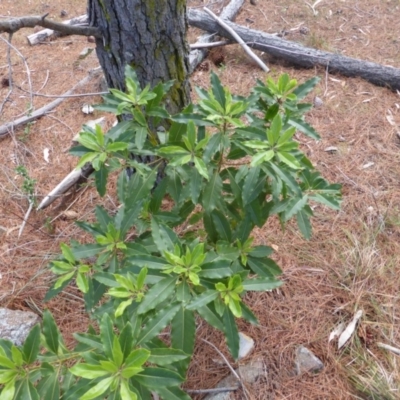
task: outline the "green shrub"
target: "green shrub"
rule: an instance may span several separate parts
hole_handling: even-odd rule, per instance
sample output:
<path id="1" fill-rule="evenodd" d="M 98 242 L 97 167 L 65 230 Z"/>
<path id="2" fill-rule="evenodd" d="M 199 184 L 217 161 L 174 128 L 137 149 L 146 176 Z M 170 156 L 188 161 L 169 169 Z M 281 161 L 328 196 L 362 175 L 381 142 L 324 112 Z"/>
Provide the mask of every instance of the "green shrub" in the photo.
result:
<path id="1" fill-rule="evenodd" d="M 247 291 L 269 291 L 281 285 L 279 267 L 270 257 L 273 249 L 264 245 L 254 245 L 251 233 L 255 227 L 263 227 L 271 216 L 276 215 L 282 225 L 295 216 L 300 230 L 307 239 L 311 234 L 311 200 L 338 210 L 340 201 L 340 186 L 326 182 L 301 151 L 293 137 L 297 130 L 317 140 L 318 134 L 302 118 L 311 106 L 301 102 L 319 80 L 314 78 L 299 86 L 285 74 L 277 81 L 259 82 L 248 97 L 233 96 L 212 73 L 210 90 L 196 89 L 200 99 L 197 106 L 191 104 L 178 115 L 170 116 L 162 104 L 171 83 L 163 83 L 141 90 L 134 71 L 127 67 L 126 74 L 127 93 L 112 89 L 98 108 L 120 116 L 130 114 L 131 119 L 124 118 L 105 135 L 99 126 L 94 129 L 86 128 L 72 153 L 81 156 L 79 167 L 90 161 L 93 165 L 96 188 L 104 196 L 109 174 L 118 170 L 117 195 L 120 205 L 115 215 L 111 215 L 101 206 L 95 208 L 96 223 L 78 222 L 79 227 L 93 236 L 93 243 L 83 244 L 76 241 L 61 245 L 62 255 L 49 266 L 57 278 L 47 295 L 48 299 L 58 294 L 73 280 L 83 294 L 87 311 L 93 319 L 95 327 L 89 326 L 86 333 L 75 333 L 77 344 L 74 350 L 67 349 L 51 314 L 45 311 L 42 328 L 36 325 L 21 348 L 4 340 L 0 341 L 0 399 L 151 399 L 150 391 L 156 391 L 163 399 L 190 399 L 179 387 L 184 380 L 194 347 L 197 316 L 224 333 L 229 350 L 234 358 L 238 357 L 239 340 L 236 319 L 241 318 L 257 325 L 257 318 L 241 300 Z M 167 326 L 170 330 L 170 347 L 157 337 Z M 126 172 L 127 167 L 136 172 L 129 178 Z M 96 258 L 92 264 L 84 262 L 89 258 Z M 174 227 L 185 226 L 177 234 Z"/>

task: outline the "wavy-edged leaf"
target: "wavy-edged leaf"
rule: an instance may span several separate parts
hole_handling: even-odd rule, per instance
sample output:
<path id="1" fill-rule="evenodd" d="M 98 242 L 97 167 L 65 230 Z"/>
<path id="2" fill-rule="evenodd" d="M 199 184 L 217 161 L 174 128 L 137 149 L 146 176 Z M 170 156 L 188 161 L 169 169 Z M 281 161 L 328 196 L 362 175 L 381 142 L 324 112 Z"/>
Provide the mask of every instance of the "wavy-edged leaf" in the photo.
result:
<path id="1" fill-rule="evenodd" d="M 156 364 L 160 366 L 165 366 L 175 362 L 181 361 L 187 359 L 189 356 L 182 351 L 176 348 L 156 348 L 151 350 L 151 354 L 148 360 L 151 363 Z"/>
<path id="2" fill-rule="evenodd" d="M 201 271 L 197 274 L 201 277 L 216 279 L 221 278 L 227 277 L 232 275 L 232 271 L 230 267 L 232 261 L 228 259 L 220 259 L 218 258 L 210 262 L 201 265 Z"/>
<path id="3" fill-rule="evenodd" d="M 189 358 L 181 363 L 180 365 L 185 373 L 189 364 L 191 355 L 193 354 L 194 348 L 196 328 L 194 312 L 185 308 L 184 306 L 181 306 L 177 313 L 174 317 L 171 323 L 171 344 L 174 349 L 178 349 L 182 351 Z"/>
<path id="4" fill-rule="evenodd" d="M 160 333 L 170 322 L 176 314 L 181 306 L 182 305 L 174 303 L 169 306 L 165 308 L 158 311 L 154 316 L 154 317 L 147 321 L 146 325 L 141 331 L 138 338 L 137 345 L 141 343 L 145 343 L 149 341 Z"/>
<path id="5" fill-rule="evenodd" d="M 191 310 L 197 310 L 201 308 L 215 300 L 219 295 L 219 292 L 216 290 L 208 290 L 197 296 L 191 301 L 189 305 L 186 306 L 186 309 Z"/>
<path id="6" fill-rule="evenodd" d="M 297 87 L 293 92 L 297 97 L 297 101 L 304 99 L 314 88 L 318 83 L 321 79 L 318 77 L 313 77 Z"/>
<path id="7" fill-rule="evenodd" d="M 212 326 L 217 329 L 221 331 L 224 331 L 224 324 L 221 319 L 216 312 L 214 307 L 213 304 L 209 304 L 202 307 L 196 309 L 196 310 L 205 321 Z"/>
<path id="8" fill-rule="evenodd" d="M 167 263 L 163 258 L 158 257 L 149 255 L 143 255 L 145 254 L 141 255 L 134 255 L 127 258 L 127 263 L 132 265 L 136 265 L 140 267 L 148 267 L 149 269 L 153 269 L 158 270 L 163 269 Z"/>
<path id="9" fill-rule="evenodd" d="M 289 201 L 286 207 L 284 212 L 284 216 L 286 221 L 299 212 L 307 205 L 308 199 L 308 195 L 304 195 L 303 197 L 299 198 L 294 198 Z"/>
<path id="10" fill-rule="evenodd" d="M 246 175 L 243 187 L 242 194 L 243 204 L 246 205 L 250 202 L 249 200 L 256 186 L 260 172 L 260 167 L 254 167 L 249 169 L 248 174 Z"/>
<path id="11" fill-rule="evenodd" d="M 154 308 L 169 298 L 175 290 L 177 278 L 174 276 L 170 277 L 166 277 L 153 286 L 147 292 L 139 306 L 137 310 L 138 314 L 143 314 Z"/>
<path id="12" fill-rule="evenodd" d="M 215 209 L 217 205 L 220 201 L 222 193 L 222 181 L 217 171 L 211 176 L 209 181 L 205 187 L 203 191 L 202 198 L 202 204 L 206 211 L 210 213 Z"/>
<path id="13" fill-rule="evenodd" d="M 257 258 L 248 256 L 247 260 L 248 264 L 253 271 L 253 272 L 257 274 L 261 277 L 273 278 L 278 275 L 279 275 L 283 272 L 276 263 L 272 259 L 268 258 Z"/>
<path id="14" fill-rule="evenodd" d="M 176 386 L 183 382 L 184 378 L 175 372 L 164 368 L 156 368 L 150 367 L 145 369 L 134 377 L 139 383 L 152 389 L 155 388 Z"/>
<path id="15" fill-rule="evenodd" d="M 288 121 L 289 124 L 306 135 L 316 140 L 317 140 L 321 139 L 319 135 L 311 125 L 304 121 L 299 118 L 295 118 L 291 117 Z"/>
<path id="16" fill-rule="evenodd" d="M 222 213 L 218 210 L 214 210 L 211 214 L 216 230 L 220 239 L 223 240 L 227 242 L 231 242 L 232 236 L 231 228 L 229 222 L 223 213 Z"/>

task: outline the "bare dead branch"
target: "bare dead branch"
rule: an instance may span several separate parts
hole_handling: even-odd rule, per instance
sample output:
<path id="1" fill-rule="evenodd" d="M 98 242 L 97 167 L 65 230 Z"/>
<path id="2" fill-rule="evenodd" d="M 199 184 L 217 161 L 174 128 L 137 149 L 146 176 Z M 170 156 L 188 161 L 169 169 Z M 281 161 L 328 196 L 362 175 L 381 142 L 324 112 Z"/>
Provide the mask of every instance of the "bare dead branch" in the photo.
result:
<path id="1" fill-rule="evenodd" d="M 234 20 L 240 9 L 244 3 L 244 0 L 231 0 L 226 7 L 224 7 L 220 14 L 220 18 L 226 20 Z M 197 66 L 204 60 L 208 53 L 208 48 L 197 48 L 191 50 L 189 57 L 189 62 L 191 71 L 194 71 Z M 200 45 L 210 43 L 213 39 L 215 35 L 213 34 L 206 34 L 202 35 L 194 45 Z"/>
<path id="2" fill-rule="evenodd" d="M 33 28 L 39 26 L 57 31 L 67 35 L 73 35 L 90 36 L 101 37 L 98 29 L 94 27 L 84 26 L 78 26 L 61 23 L 46 19 L 48 14 L 41 16 L 26 16 L 15 18 L 8 19 L 4 20 L 0 20 L 0 32 L 13 33 L 23 28 Z"/>
<path id="3" fill-rule="evenodd" d="M 252 51 L 238 34 L 220 18 L 216 16 L 213 12 L 206 7 L 204 7 L 204 11 L 208 13 L 215 21 L 229 33 L 242 47 L 248 56 L 255 61 L 260 68 L 266 72 L 269 72 L 269 69 L 261 59 L 256 55 L 252 52 Z"/>
<path id="4" fill-rule="evenodd" d="M 10 130 L 14 129 L 15 127 L 23 125 L 28 123 L 32 121 L 45 115 L 61 103 L 66 97 L 62 97 L 57 99 L 50 103 L 31 113 L 31 115 L 21 117 L 14 121 L 5 124 L 0 127 L 0 139 L 1 139 L 7 136 Z M 78 87 L 85 85 L 88 82 L 95 76 L 101 72 L 101 68 L 96 68 L 98 69 L 92 70 L 90 74 L 79 82 L 72 88 L 63 95 L 65 96 L 71 95 Z"/>

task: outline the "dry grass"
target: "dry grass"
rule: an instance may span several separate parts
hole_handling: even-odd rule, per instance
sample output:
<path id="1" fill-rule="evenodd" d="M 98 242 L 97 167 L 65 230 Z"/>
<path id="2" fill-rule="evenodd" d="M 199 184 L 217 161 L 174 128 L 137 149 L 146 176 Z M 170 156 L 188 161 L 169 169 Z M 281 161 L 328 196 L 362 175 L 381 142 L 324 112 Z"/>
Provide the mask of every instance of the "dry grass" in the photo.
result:
<path id="1" fill-rule="evenodd" d="M 314 94 L 323 99 L 323 106 L 312 111 L 307 118 L 322 136 L 319 142 L 299 138 L 304 150 L 328 180 L 342 183 L 344 199 L 342 210 L 336 213 L 318 205 L 313 222 L 314 237 L 308 242 L 302 239 L 295 226 L 290 224 L 284 233 L 275 221 L 256 233 L 257 241 L 277 246 L 276 259 L 283 268 L 285 285 L 276 292 L 262 294 L 248 294 L 247 301 L 260 320 L 260 326 L 254 327 L 240 322 L 241 329 L 255 339 L 256 349 L 248 358 L 262 357 L 267 374 L 249 389 L 253 399 L 329 399 L 397 399 L 400 381 L 397 356 L 377 347 L 377 341 L 400 347 L 400 330 L 398 321 L 399 297 L 400 225 L 399 156 L 400 96 L 386 89 L 373 86 L 361 80 L 326 74 L 323 69 L 307 70 L 297 69 L 262 55 L 270 64 L 272 78 L 286 71 L 301 82 L 318 74 L 322 79 Z M 101 200 L 92 188 L 77 193 L 73 201 L 38 213 L 33 211 L 21 238 L 17 238 L 18 230 L 27 208 L 27 200 L 15 171 L 16 165 L 24 165 L 32 178 L 37 179 L 36 192 L 38 199 L 47 194 L 76 164 L 76 159 L 66 153 L 72 139 L 85 121 L 99 116 L 85 116 L 80 111 L 83 103 L 96 103 L 100 98 L 67 99 L 54 112 L 32 124 L 29 130 L 18 129 L 1 142 L 0 163 L 0 262 L 1 283 L 0 305 L 17 309 L 51 310 L 70 344 L 72 332 L 84 329 L 87 319 L 78 293 L 72 287 L 50 303 L 44 304 L 42 300 L 52 278 L 45 266 L 58 251 L 59 243 L 82 235 L 74 223 L 74 219 L 91 218 L 95 205 L 101 203 L 109 210 L 115 207 L 112 189 L 109 196 Z M 333 0 L 319 2 L 316 17 L 305 1 L 280 0 L 258 0 L 256 7 L 246 3 L 237 19 L 239 23 L 271 33 L 280 33 L 290 40 L 378 63 L 400 67 L 399 38 L 400 5 L 398 1 L 366 0 L 355 2 Z M 81 37 L 64 38 L 30 49 L 25 40 L 28 31 L 19 31 L 12 42 L 24 56 L 30 68 L 33 89 L 44 94 L 59 94 L 69 89 L 98 64 L 94 54 L 79 62 L 78 57 L 83 48 L 94 46 Z M 210 65 L 234 92 L 244 94 L 264 75 L 244 54 L 237 45 L 222 48 L 224 63 L 220 68 Z M 187 384 L 188 388 L 211 388 L 229 372 L 213 349 L 198 341 Z M 55 17 L 67 6 L 70 18 L 85 11 L 83 2 L 54 0 L 48 6 L 38 0 L 26 1 L 0 2 L 0 15 L 49 14 Z M 323 373 L 298 377 L 293 374 L 294 350 L 300 343 L 308 347 L 326 364 Z M 357 332 L 343 350 L 338 351 L 335 343 L 328 344 L 329 333 L 341 322 L 348 322 L 359 308 L 364 312 Z M 0 118 L 2 124 L 26 112 L 29 100 L 27 94 L 15 89 Z M 27 89 L 27 79 L 24 63 L 12 52 L 13 76 L 16 84 Z M 227 354 L 223 337 L 199 321 L 199 337 L 209 339 Z M 192 78 L 193 85 L 208 86 L 209 71 L 197 71 Z M 0 79 L 8 75 L 4 43 L 1 43 Z M 34 107 L 39 108 L 50 100 L 35 96 Z M 62 214 L 69 203 L 76 216 L 72 219 Z M 217 12 L 225 3 L 211 0 L 208 5 Z M 82 92 L 98 91 L 97 82 L 91 82 Z M 50 164 L 43 160 L 43 148 L 50 148 Z M 339 148 L 334 154 L 324 151 L 329 145 Z M 0 89 L 0 101 L 7 95 L 8 87 Z M 388 123 L 387 114 L 392 114 L 395 125 Z M 191 30 L 190 38 L 198 36 L 200 31 Z M 189 5 L 204 5 L 199 1 L 189 1 Z M 237 392 L 236 399 L 244 399 L 243 395 Z"/>

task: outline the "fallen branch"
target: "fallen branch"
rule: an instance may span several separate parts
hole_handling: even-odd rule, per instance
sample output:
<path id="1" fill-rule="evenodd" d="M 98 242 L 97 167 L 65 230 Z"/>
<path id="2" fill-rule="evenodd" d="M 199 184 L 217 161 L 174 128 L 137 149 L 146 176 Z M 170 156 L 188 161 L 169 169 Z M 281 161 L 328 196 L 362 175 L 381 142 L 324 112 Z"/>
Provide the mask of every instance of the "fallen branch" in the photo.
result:
<path id="1" fill-rule="evenodd" d="M 8 19 L 4 20 L 0 20 L 0 32 L 13 33 L 23 28 L 33 28 L 39 26 L 60 32 L 67 35 L 73 35 L 71 34 L 86 36 L 90 36 L 101 37 L 98 29 L 94 27 L 84 26 L 77 26 L 61 23 L 46 19 L 48 14 L 41 16 L 26 16 L 15 18 Z"/>
<path id="2" fill-rule="evenodd" d="M 389 66 L 383 66 L 375 63 L 347 57 L 302 46 L 294 42 L 288 41 L 272 35 L 256 30 L 247 28 L 231 22 L 224 21 L 251 47 L 287 61 L 294 65 L 310 68 L 319 65 L 329 69 L 329 72 L 337 72 L 350 77 L 358 76 L 376 85 L 389 87 L 394 90 L 400 89 L 400 69 Z M 226 31 L 213 19 L 207 13 L 194 9 L 188 9 L 188 23 L 192 26 L 211 32 L 232 40 L 234 38 Z"/>
<path id="3" fill-rule="evenodd" d="M 42 210 L 48 206 L 66 192 L 82 178 L 86 178 L 94 171 L 91 169 L 88 170 L 84 168 L 83 169 L 79 168 L 80 169 L 75 169 L 68 174 L 48 195 L 44 198 L 37 208 L 37 210 Z"/>
<path id="4" fill-rule="evenodd" d="M 0 127 L 0 140 L 8 135 L 10 131 L 19 126 L 24 125 L 32 121 L 45 115 L 57 106 L 63 101 L 64 101 L 65 97 L 71 95 L 73 91 L 89 82 L 92 78 L 101 72 L 101 68 L 96 68 L 90 72 L 88 76 L 83 79 L 67 92 L 63 94 L 63 97 L 59 98 L 37 110 L 33 111 L 30 115 L 24 116 L 14 121 L 5 124 Z"/>
<path id="5" fill-rule="evenodd" d="M 234 20 L 240 9 L 244 3 L 244 0 L 232 0 L 221 12 L 219 17 L 224 20 Z M 198 48 L 190 52 L 189 59 L 190 68 L 191 72 L 195 70 L 198 65 L 205 59 L 208 53 L 208 48 Z M 202 35 L 194 45 L 204 45 L 209 43 L 213 40 L 215 35 L 205 34 L 207 35 Z"/>
<path id="6" fill-rule="evenodd" d="M 60 31 L 52 29 L 45 29 L 27 36 L 28 43 L 32 46 L 40 43 L 51 36 L 60 35 Z M 71 25 L 75 26 L 77 25 L 84 26 L 88 26 L 88 17 L 85 13 L 84 15 L 79 16 L 66 21 L 62 22 L 63 25 Z"/>
<path id="7" fill-rule="evenodd" d="M 191 50 L 201 49 L 215 47 L 224 46 L 233 42 L 228 41 L 216 41 L 218 42 L 202 43 L 196 42 L 195 44 L 191 44 L 190 46 Z"/>
<path id="8" fill-rule="evenodd" d="M 269 69 L 259 57 L 255 55 L 247 45 L 235 31 L 229 26 L 220 18 L 216 16 L 213 12 L 206 7 L 204 7 L 204 11 L 208 13 L 213 19 L 233 37 L 242 47 L 248 56 L 256 62 L 260 67 L 262 69 L 266 72 L 269 72 Z"/>

